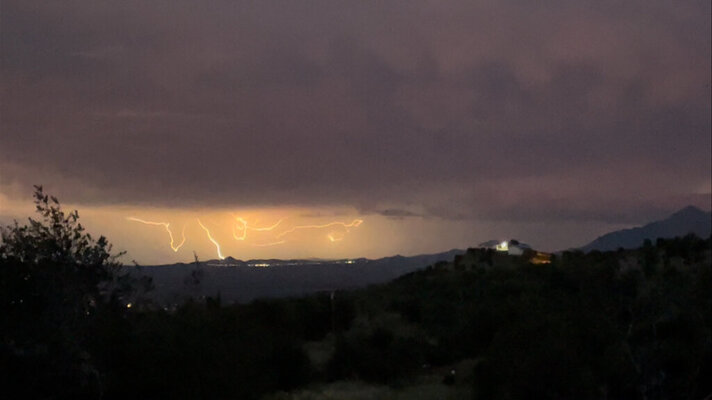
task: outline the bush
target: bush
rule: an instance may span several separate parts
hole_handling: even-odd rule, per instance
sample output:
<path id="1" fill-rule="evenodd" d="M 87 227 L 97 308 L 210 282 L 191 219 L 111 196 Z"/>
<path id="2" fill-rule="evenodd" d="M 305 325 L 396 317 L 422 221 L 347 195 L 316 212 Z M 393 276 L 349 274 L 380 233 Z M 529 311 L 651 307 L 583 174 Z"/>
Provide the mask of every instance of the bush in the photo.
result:
<path id="1" fill-rule="evenodd" d="M 35 186 L 34 200 L 40 220 L 29 218 L 29 225 L 21 226 L 17 223 L 0 229 L 2 240 L 0 244 L 0 316 L 4 333 L 0 344 L 0 360 L 4 365 L 2 377 L 5 388 L 15 388 L 26 397 L 78 398 L 97 395 L 101 390 L 101 377 L 88 346 L 88 334 L 91 324 L 101 309 L 118 299 L 123 291 L 128 289 L 128 279 L 119 274 L 120 264 L 115 260 L 119 255 L 111 255 L 111 246 L 103 236 L 95 240 L 84 229 L 78 221 L 79 216 L 77 210 L 65 215 L 56 198 L 44 194 L 41 186 Z"/>

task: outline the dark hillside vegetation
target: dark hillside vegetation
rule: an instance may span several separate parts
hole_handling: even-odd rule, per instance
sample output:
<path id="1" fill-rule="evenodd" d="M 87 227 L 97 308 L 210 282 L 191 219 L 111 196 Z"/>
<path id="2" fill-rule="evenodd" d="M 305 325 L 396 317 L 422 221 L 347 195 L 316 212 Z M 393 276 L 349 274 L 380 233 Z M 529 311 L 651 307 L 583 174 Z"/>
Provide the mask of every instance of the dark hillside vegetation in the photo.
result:
<path id="1" fill-rule="evenodd" d="M 566 252 L 552 258 L 550 264 L 533 265 L 527 255 L 516 257 L 473 248 L 452 262 L 439 263 L 384 284 L 359 290 L 329 292 L 296 298 L 256 300 L 248 304 L 223 305 L 219 296 L 193 298 L 169 312 L 142 295 L 151 283 L 125 276 L 110 254 L 108 242 L 85 235 L 74 214 L 66 215 L 39 190 L 37 201 L 42 220 L 4 228 L 0 250 L 0 375 L 3 398 L 92 399 L 160 399 L 355 398 L 347 393 L 337 398 L 321 389 L 342 382 L 361 382 L 401 393 L 425 379 L 449 393 L 480 399 L 548 398 L 553 399 L 702 399 L 712 392 L 712 240 L 693 236 L 645 242 L 640 249 L 605 252 Z M 420 398 L 437 398 L 420 391 Z"/>
<path id="2" fill-rule="evenodd" d="M 418 362 L 428 364 L 449 363 L 468 358 L 477 360 L 472 377 L 476 398 L 524 398 L 535 392 L 546 398 L 700 398 L 712 392 L 706 378 L 711 366 L 712 275 L 710 271 L 710 240 L 689 237 L 648 243 L 641 250 L 600 253 L 565 253 L 548 265 L 531 265 L 523 259 L 511 259 L 506 267 L 489 264 L 487 250 L 469 250 L 484 262 L 468 267 L 449 263 L 407 275 L 388 285 L 353 294 L 361 312 L 374 318 L 385 313 L 395 313 L 402 318 L 402 323 L 418 327 L 425 339 L 416 354 Z M 339 357 L 355 372 L 368 376 L 368 370 L 359 370 L 358 356 L 365 353 L 358 346 L 373 346 L 375 336 L 385 334 L 375 331 L 350 343 L 349 357 Z M 394 327 L 391 331 L 395 344 L 400 340 Z M 402 361 L 406 363 L 415 355 L 411 351 Z"/>
<path id="3" fill-rule="evenodd" d="M 676 212 L 665 219 L 649 223 L 643 226 L 611 232 L 601 236 L 580 249 L 586 251 L 598 250 L 603 251 L 615 250 L 619 248 L 634 249 L 642 246 L 646 239 L 653 240 L 657 238 L 671 238 L 684 236 L 688 233 L 692 233 L 700 237 L 709 237 L 712 233 L 712 212 L 706 212 L 693 206 L 688 206 Z"/>

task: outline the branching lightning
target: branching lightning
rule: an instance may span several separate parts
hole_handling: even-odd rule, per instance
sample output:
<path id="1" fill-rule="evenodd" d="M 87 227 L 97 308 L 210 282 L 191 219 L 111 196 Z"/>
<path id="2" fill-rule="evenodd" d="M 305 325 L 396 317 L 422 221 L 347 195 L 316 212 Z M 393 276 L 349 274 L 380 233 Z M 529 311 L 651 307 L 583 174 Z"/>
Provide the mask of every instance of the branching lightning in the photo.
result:
<path id="1" fill-rule="evenodd" d="M 271 231 L 275 229 L 284 219 L 281 219 L 271 226 L 265 227 L 253 227 L 249 226 L 247 221 L 243 218 L 232 215 L 239 224 L 232 227 L 232 232 L 234 240 L 242 241 L 246 240 L 247 236 L 247 230 L 250 230 L 262 232 Z M 242 231 L 241 235 L 237 235 L 237 230 Z"/>
<path id="2" fill-rule="evenodd" d="M 168 234 L 170 238 L 170 246 L 173 251 L 176 252 L 182 247 L 186 240 L 185 233 L 185 225 L 183 226 L 182 233 L 182 238 L 181 242 L 177 245 L 175 245 L 174 238 L 173 234 L 170 228 L 170 224 L 165 222 L 160 222 L 148 221 L 144 220 L 134 217 L 128 217 L 127 219 L 131 221 L 139 222 L 148 225 L 159 225 L 164 227 Z"/>
<path id="3" fill-rule="evenodd" d="M 222 255 L 221 248 L 220 244 L 214 239 L 207 227 L 204 226 L 200 220 L 196 218 L 197 222 L 206 233 L 207 235 L 209 240 L 216 246 L 218 258 L 222 260 L 226 258 Z"/>
<path id="4" fill-rule="evenodd" d="M 232 214 L 234 220 L 229 223 L 235 241 L 244 242 L 254 247 L 265 247 L 281 245 L 288 242 L 286 236 L 301 230 L 323 229 L 330 228 L 326 237 L 328 241 L 332 243 L 344 240 L 346 233 L 352 228 L 358 227 L 364 220 L 356 219 L 349 223 L 335 221 L 323 224 L 303 225 L 297 225 L 278 233 L 278 230 L 286 218 L 280 219 L 272 225 L 266 226 L 251 225 L 246 219 Z M 168 234 L 170 241 L 170 248 L 176 253 L 186 242 L 186 226 L 184 223 L 181 233 L 181 241 L 177 244 L 173 230 L 169 222 L 159 222 L 146 220 L 131 216 L 127 220 L 153 226 L 162 226 Z M 205 232 L 209 240 L 216 248 L 218 259 L 225 259 L 221 245 L 200 219 L 196 218 L 197 223 Z M 248 240 L 248 231 L 259 232 L 257 242 L 251 234 Z"/>
<path id="5" fill-rule="evenodd" d="M 333 222 L 325 224 L 319 225 L 308 225 L 296 226 L 288 230 L 282 232 L 276 235 L 278 239 L 284 236 L 294 232 L 298 230 L 307 229 L 319 229 L 326 228 L 334 226 L 341 226 L 347 230 L 351 228 L 357 227 L 364 221 L 360 219 L 356 219 L 348 224 L 341 222 Z"/>

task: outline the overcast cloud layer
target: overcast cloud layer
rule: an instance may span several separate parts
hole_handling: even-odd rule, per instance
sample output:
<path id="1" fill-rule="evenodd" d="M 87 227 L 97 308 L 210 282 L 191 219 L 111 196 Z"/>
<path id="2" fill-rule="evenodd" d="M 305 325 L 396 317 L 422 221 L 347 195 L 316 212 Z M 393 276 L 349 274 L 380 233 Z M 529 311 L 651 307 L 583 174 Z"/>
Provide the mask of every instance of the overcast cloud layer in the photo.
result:
<path id="1" fill-rule="evenodd" d="M 587 220 L 623 222 L 640 220 L 690 204 L 709 205 L 711 157 L 710 86 L 710 1 L 380 1 L 188 2 L 182 1 L 60 2 L 3 1 L 1 19 L 2 90 L 0 152 L 1 190 L 9 192 L 37 183 L 50 184 L 60 197 L 74 203 L 219 207 L 352 205 L 365 214 L 376 213 L 393 218 L 499 219 L 519 221 Z"/>

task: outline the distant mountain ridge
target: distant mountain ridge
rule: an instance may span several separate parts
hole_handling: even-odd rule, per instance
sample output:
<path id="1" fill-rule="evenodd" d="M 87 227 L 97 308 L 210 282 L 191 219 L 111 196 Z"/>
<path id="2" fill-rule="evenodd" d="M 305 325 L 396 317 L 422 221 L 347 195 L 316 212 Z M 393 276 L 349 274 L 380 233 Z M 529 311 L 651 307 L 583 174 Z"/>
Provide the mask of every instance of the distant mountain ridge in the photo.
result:
<path id="1" fill-rule="evenodd" d="M 671 238 L 692 233 L 702 238 L 708 238 L 712 231 L 712 212 L 706 212 L 694 206 L 687 206 L 665 219 L 647 224 L 643 226 L 611 232 L 601 236 L 579 249 L 586 252 L 594 250 L 609 251 L 621 248 L 630 249 L 640 247 L 646 239 L 655 240 L 659 238 Z"/>
<path id="2" fill-rule="evenodd" d="M 154 266 L 128 267 L 132 274 L 151 276 L 156 288 L 150 296 L 162 303 L 174 303 L 182 296 L 214 296 L 219 293 L 224 302 L 249 302 L 253 299 L 298 296 L 316 292 L 357 288 L 389 281 L 397 277 L 440 261 L 451 261 L 457 254 L 464 254 L 463 250 L 453 249 L 446 252 L 405 257 L 400 255 L 376 259 L 365 258 L 328 260 L 320 259 L 292 259 L 288 260 L 270 259 L 239 260 L 228 256 L 223 260 L 210 260 L 197 263 L 182 263 Z M 198 270 L 198 284 L 189 284 L 191 273 Z"/>

